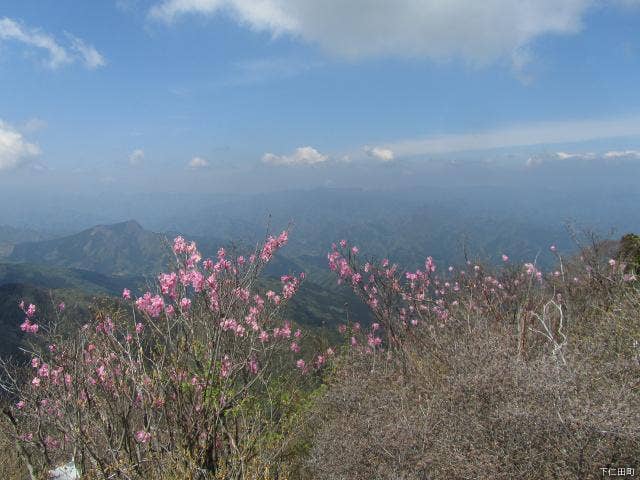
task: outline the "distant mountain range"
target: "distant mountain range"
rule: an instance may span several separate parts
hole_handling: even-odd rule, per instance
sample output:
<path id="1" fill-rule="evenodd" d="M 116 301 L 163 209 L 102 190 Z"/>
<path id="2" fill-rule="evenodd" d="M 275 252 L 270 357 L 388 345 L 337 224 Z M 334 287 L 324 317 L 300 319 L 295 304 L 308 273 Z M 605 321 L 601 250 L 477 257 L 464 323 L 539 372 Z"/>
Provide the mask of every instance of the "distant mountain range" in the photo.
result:
<path id="1" fill-rule="evenodd" d="M 169 242 L 164 235 L 148 231 L 134 220 L 112 225 L 100 225 L 66 237 L 40 241 L 31 241 L 16 244 L 6 259 L 11 262 L 37 264 L 93 271 L 104 275 L 125 276 L 152 274 L 166 268 L 170 258 Z"/>
<path id="2" fill-rule="evenodd" d="M 0 340 L 0 353 L 15 353 L 23 337 L 18 328 L 23 316 L 16 304 L 23 298 L 31 302 L 45 305 L 47 313 L 52 313 L 51 308 L 63 297 L 76 306 L 75 315 L 85 316 L 94 297 L 119 297 L 125 286 L 138 295 L 148 288 L 153 288 L 157 274 L 167 270 L 172 258 L 171 241 L 175 234 L 163 234 L 147 231 L 135 220 L 109 225 L 99 225 L 69 236 L 52 239 L 30 241 L 13 244 L 10 254 L 0 261 L 0 331 L 3 335 Z M 368 310 L 348 289 L 340 289 L 326 281 L 326 276 L 317 275 L 321 278 L 307 280 L 292 301 L 288 314 L 292 320 L 313 327 L 332 327 L 345 318 L 347 305 L 350 316 L 366 322 L 370 315 Z M 279 277 L 283 274 L 310 270 L 299 262 L 278 254 L 265 271 L 264 287 L 279 288 Z M 189 237 L 196 240 L 205 257 L 213 257 L 220 246 L 235 247 L 212 238 Z M 312 270 L 325 273 L 326 269 L 310 262 L 307 266 Z M 79 317 L 77 321 L 85 321 Z"/>
<path id="3" fill-rule="evenodd" d="M 549 243 L 555 243 L 561 251 L 577 250 L 565 228 L 566 222 L 600 232 L 605 238 L 612 227 L 616 229 L 614 236 L 640 229 L 635 207 L 640 197 L 635 191 L 610 185 L 573 190 L 559 178 L 561 185 L 537 184 L 534 180 L 528 189 L 517 185 L 487 186 L 435 186 L 397 190 L 372 190 L 327 188 L 254 194 L 242 193 L 231 195 L 163 193 L 146 193 L 85 195 L 73 194 L 46 195 L 37 193 L 24 200 L 16 210 L 1 202 L 9 193 L 0 192 L 0 217 L 3 223 L 55 233 L 59 237 L 90 227 L 79 236 L 95 230 L 94 224 L 111 225 L 133 216 L 149 230 L 165 233 L 170 240 L 174 236 L 168 232 L 181 232 L 186 237 L 197 240 L 202 250 L 233 242 L 242 247 L 250 247 L 262 239 L 268 230 L 279 231 L 291 223 L 294 227 L 284 256 L 311 273 L 315 281 L 326 282 L 326 254 L 332 242 L 344 238 L 357 243 L 362 252 L 379 258 L 387 257 L 409 268 L 417 268 L 429 254 L 440 264 L 459 264 L 465 260 L 465 253 L 483 260 L 500 262 L 501 253 L 506 253 L 515 261 L 531 261 L 535 258 L 547 267 L 554 261 L 548 253 Z M 56 253 L 47 246 L 43 248 L 55 265 L 76 268 L 101 269 L 102 273 L 116 274 L 139 273 L 139 264 L 130 269 L 125 262 L 90 265 L 84 261 L 74 262 L 64 251 Z M 164 267 L 164 260 L 151 255 L 144 270 L 153 271 L 158 266 Z M 33 254 L 31 248 L 17 250 L 14 259 L 25 261 Z M 10 243 L 42 240 L 24 238 Z M 86 239 L 80 238 L 80 246 L 86 245 Z M 67 239 L 63 250 L 71 243 Z"/>
<path id="4" fill-rule="evenodd" d="M 7 256 L 11 253 L 14 245 L 21 242 L 34 241 L 42 240 L 47 238 L 47 235 L 33 229 L 27 228 L 18 228 L 7 225 L 0 225 L 0 258 Z"/>
<path id="5" fill-rule="evenodd" d="M 68 216 L 60 210 L 68 203 L 38 202 L 33 214 L 13 219 L 21 228 L 0 225 L 0 286 L 12 285 L 13 291 L 67 294 L 86 299 L 93 295 L 119 295 L 125 286 L 138 293 L 154 282 L 158 273 L 166 271 L 173 259 L 170 246 L 178 231 L 189 240 L 195 240 L 205 257 L 214 257 L 220 245 L 246 254 L 269 233 L 278 232 L 291 224 L 290 242 L 267 267 L 265 283 L 276 285 L 281 274 L 306 271 L 307 279 L 291 307 L 291 319 L 308 325 L 331 326 L 344 319 L 347 305 L 351 316 L 366 321 L 369 313 L 348 289 L 336 287 L 334 276 L 327 270 L 326 255 L 332 242 L 345 238 L 359 245 L 363 259 L 386 257 L 406 268 L 419 268 L 427 255 L 433 256 L 440 268 L 463 263 L 467 257 L 488 262 L 500 262 L 501 253 L 509 254 L 513 262 L 536 260 L 542 268 L 550 268 L 556 260 L 547 249 L 552 242 L 565 254 L 578 251 L 564 227 L 564 221 L 574 219 L 601 232 L 614 225 L 622 229 L 613 236 L 640 229 L 634 209 L 636 195 L 632 193 L 607 194 L 606 201 L 599 197 L 567 197 L 564 192 L 544 188 L 522 191 L 488 188 L 476 190 L 433 188 L 403 191 L 373 191 L 326 189 L 231 196 L 147 195 L 102 199 L 99 207 L 76 199 Z M 103 219 L 119 218 L 131 211 L 131 205 L 136 205 L 136 213 L 147 228 L 133 220 L 115 223 Z M 12 315 L 5 328 L 16 328 L 22 319 L 14 303 L 8 302 Z M 90 225 L 87 220 L 99 217 L 102 224 L 67 234 L 74 225 Z M 2 210 L 4 220 L 17 212 Z M 579 208 L 589 204 L 589 211 Z"/>

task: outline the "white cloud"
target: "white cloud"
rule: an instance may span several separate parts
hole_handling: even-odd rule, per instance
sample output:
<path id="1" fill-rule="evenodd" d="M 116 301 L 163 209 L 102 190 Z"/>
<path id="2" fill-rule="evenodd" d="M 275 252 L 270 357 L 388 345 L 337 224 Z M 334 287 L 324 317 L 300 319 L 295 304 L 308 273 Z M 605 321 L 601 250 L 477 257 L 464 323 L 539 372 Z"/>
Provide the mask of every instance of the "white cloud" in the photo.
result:
<path id="1" fill-rule="evenodd" d="M 324 50 L 341 57 L 354 58 L 377 56 L 424 57 L 439 60 L 459 57 L 476 65 L 504 58 L 512 59 L 519 69 L 528 57 L 526 48 L 535 38 L 549 34 L 573 34 L 581 30 L 583 17 L 589 8 L 599 4 L 598 0 L 489 0 L 474 2 L 466 0 L 398 0 L 390 1 L 348 0 L 162 0 L 150 9 L 150 17 L 170 23 L 186 14 L 214 15 L 222 13 L 231 16 L 240 24 L 257 31 L 269 32 L 274 35 L 289 34 L 318 45 Z"/>
<path id="2" fill-rule="evenodd" d="M 589 153 L 585 154 L 581 153 L 556 152 L 552 153 L 535 154 L 528 158 L 524 165 L 528 168 L 534 168 L 542 165 L 543 164 L 548 164 L 554 162 L 570 160 L 581 160 L 594 158 L 596 155 Z"/>
<path id="3" fill-rule="evenodd" d="M 540 154 L 531 156 L 526 162 L 526 166 L 530 168 L 536 167 L 545 164 L 561 161 L 566 161 L 605 160 L 616 160 L 620 159 L 627 160 L 631 160 L 640 159 L 640 151 L 634 150 L 624 150 L 622 151 L 610 151 L 602 153 L 584 152 L 571 153 L 565 152 L 557 152 L 553 154 Z"/>
<path id="4" fill-rule="evenodd" d="M 23 135 L 8 124 L 0 120 L 0 171 L 14 169 L 26 163 L 31 159 L 39 155 L 40 151 L 38 146 L 28 142 L 24 139 Z"/>
<path id="5" fill-rule="evenodd" d="M 555 155 L 556 155 L 558 159 L 563 160 L 579 158 L 583 157 L 582 156 L 582 154 L 576 153 L 560 152 L 556 152 Z"/>
<path id="6" fill-rule="evenodd" d="M 383 162 L 389 162 L 394 161 L 395 155 L 392 149 L 381 147 L 365 147 L 364 150 L 367 155 L 376 159 Z"/>
<path id="7" fill-rule="evenodd" d="M 188 166 L 191 169 L 200 169 L 209 167 L 210 164 L 209 161 L 201 157 L 195 156 L 197 157 L 194 157 L 189 161 Z"/>
<path id="8" fill-rule="evenodd" d="M 35 29 L 29 29 L 24 27 L 15 21 L 5 17 L 0 20 L 0 40 L 12 40 L 20 42 L 30 46 L 46 50 L 49 55 L 49 59 L 46 63 L 47 66 L 53 69 L 57 68 L 62 65 L 73 62 L 65 48 L 63 47 L 52 37 Z"/>
<path id="9" fill-rule="evenodd" d="M 429 155 L 468 151 L 478 151 L 514 147 L 584 142 L 593 140 L 629 136 L 640 136 L 640 117 L 628 117 L 616 119 L 596 120 L 561 121 L 536 123 L 495 129 L 471 133 L 436 135 L 385 143 L 386 148 L 391 149 L 397 157 Z"/>
<path id="10" fill-rule="evenodd" d="M 625 150 L 623 151 L 609 151 L 604 154 L 604 158 L 609 159 L 616 159 L 620 158 L 631 159 L 640 159 L 640 151 L 636 150 Z"/>
<path id="11" fill-rule="evenodd" d="M 134 149 L 129 156 L 129 161 L 130 165 L 135 166 L 141 165 L 145 157 L 145 153 L 144 150 L 140 149 Z"/>
<path id="12" fill-rule="evenodd" d="M 44 50 L 48 53 L 48 58 L 44 63 L 48 68 L 56 69 L 64 65 L 72 63 L 79 60 L 88 68 L 95 68 L 105 65 L 104 59 L 93 46 L 87 44 L 80 39 L 67 33 L 71 45 L 67 48 L 52 36 L 37 29 L 28 27 L 12 19 L 5 17 L 0 19 L 0 42 L 5 41 L 15 41 L 31 47 Z"/>
<path id="13" fill-rule="evenodd" d="M 71 47 L 81 58 L 84 62 L 85 66 L 90 69 L 95 69 L 106 65 L 106 62 L 104 58 L 93 46 L 88 44 L 79 38 L 71 34 L 67 33 L 67 36 L 71 43 Z"/>
<path id="14" fill-rule="evenodd" d="M 275 33 L 290 32 L 296 27 L 295 21 L 282 7 L 280 0 L 164 0 L 150 9 L 150 16 L 163 21 L 172 22 L 178 17 L 185 14 L 199 14 L 212 15 L 224 9 L 230 11 L 238 21 L 258 30 L 269 30 Z"/>
<path id="15" fill-rule="evenodd" d="M 322 154 L 312 147 L 307 146 L 303 147 L 297 148 L 293 154 L 289 155 L 276 155 L 272 153 L 266 153 L 262 158 L 263 163 L 274 165 L 285 165 L 289 166 L 300 165 L 311 165 L 323 163 L 328 160 L 328 156 Z"/>

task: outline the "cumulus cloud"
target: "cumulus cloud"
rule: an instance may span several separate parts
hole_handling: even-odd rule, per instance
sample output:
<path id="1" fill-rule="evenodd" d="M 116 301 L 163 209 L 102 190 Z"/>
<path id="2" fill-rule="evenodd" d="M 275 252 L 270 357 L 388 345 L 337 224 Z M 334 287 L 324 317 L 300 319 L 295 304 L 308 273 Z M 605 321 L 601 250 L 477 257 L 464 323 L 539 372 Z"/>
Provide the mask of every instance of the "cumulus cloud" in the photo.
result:
<path id="1" fill-rule="evenodd" d="M 196 170 L 197 169 L 201 169 L 209 167 L 210 165 L 209 161 L 201 157 L 196 156 L 191 159 L 188 164 L 188 168 Z"/>
<path id="2" fill-rule="evenodd" d="M 623 151 L 609 151 L 604 154 L 604 158 L 609 159 L 617 159 L 621 158 L 626 159 L 640 159 L 640 151 L 636 150 L 625 150 Z"/>
<path id="3" fill-rule="evenodd" d="M 562 152 L 556 152 L 555 155 L 558 159 L 562 160 L 575 159 L 590 158 L 594 156 L 593 154 L 589 153 L 586 154 L 582 153 L 572 153 L 564 152 L 560 151 Z"/>
<path id="4" fill-rule="evenodd" d="M 129 156 L 129 161 L 130 165 L 135 166 L 141 165 L 145 157 L 145 153 L 144 150 L 140 149 L 134 149 Z"/>
<path id="5" fill-rule="evenodd" d="M 549 34 L 573 34 L 581 30 L 583 17 L 590 7 L 598 4 L 597 0 L 489 0 L 481 2 L 470 2 L 466 0 L 400 0 L 377 2 L 368 0 L 162 0 L 150 9 L 150 17 L 171 23 L 183 15 L 229 15 L 239 23 L 257 31 L 269 32 L 274 35 L 288 34 L 318 45 L 327 52 L 341 57 L 354 58 L 381 56 L 421 57 L 435 59 L 461 58 L 476 65 L 504 58 L 513 58 L 515 63 L 521 63 L 527 46 L 538 37 Z"/>
<path id="6" fill-rule="evenodd" d="M 48 56 L 44 63 L 48 68 L 55 69 L 79 60 L 88 68 L 93 69 L 105 65 L 105 61 L 101 54 L 92 46 L 72 35 L 67 34 L 70 45 L 66 47 L 54 37 L 35 28 L 28 27 L 12 19 L 5 17 L 0 19 L 0 41 L 12 41 L 45 51 Z"/>
<path id="7" fill-rule="evenodd" d="M 26 163 L 33 158 L 40 154 L 40 150 L 38 146 L 25 140 L 22 134 L 8 124 L 0 120 L 0 171 L 14 169 Z"/>
<path id="8" fill-rule="evenodd" d="M 303 147 L 297 148 L 293 154 L 289 155 L 276 155 L 272 153 L 266 153 L 262 158 L 263 163 L 274 165 L 284 165 L 288 166 L 303 165 L 311 165 L 323 163 L 328 160 L 328 156 L 322 154 L 312 147 L 307 146 Z"/>
<path id="9" fill-rule="evenodd" d="M 381 147 L 365 147 L 364 150 L 367 155 L 380 161 L 385 162 L 389 162 L 394 161 L 395 155 L 392 149 Z"/>

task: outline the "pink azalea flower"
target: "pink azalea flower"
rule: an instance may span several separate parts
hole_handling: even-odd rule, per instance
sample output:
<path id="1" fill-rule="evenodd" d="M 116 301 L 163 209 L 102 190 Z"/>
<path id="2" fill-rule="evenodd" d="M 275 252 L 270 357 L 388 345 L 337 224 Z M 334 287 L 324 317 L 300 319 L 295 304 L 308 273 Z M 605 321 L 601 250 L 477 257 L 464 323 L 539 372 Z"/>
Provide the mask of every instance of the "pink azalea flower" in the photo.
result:
<path id="1" fill-rule="evenodd" d="M 248 363 L 248 368 L 250 373 L 255 374 L 257 374 L 259 369 L 259 366 L 257 360 L 254 359 L 256 358 L 251 358 Z"/>
<path id="2" fill-rule="evenodd" d="M 37 373 L 39 377 L 48 377 L 50 372 L 49 364 L 43 363 L 39 368 Z"/>
<path id="3" fill-rule="evenodd" d="M 140 443 L 147 443 L 151 438 L 151 434 L 148 432 L 141 430 L 136 432 L 135 436 L 136 440 Z"/>
<path id="4" fill-rule="evenodd" d="M 180 303 L 181 308 L 183 311 L 187 311 L 190 309 L 191 305 L 191 300 L 187 298 L 183 298 Z"/>
<path id="5" fill-rule="evenodd" d="M 179 236 L 174 239 L 173 250 L 176 254 L 178 254 L 186 252 L 187 248 L 187 246 L 186 242 L 184 238 L 180 236 Z"/>
<path id="6" fill-rule="evenodd" d="M 221 368 L 220 375 L 224 378 L 228 377 L 230 373 L 231 367 L 231 361 L 228 355 L 225 355 L 222 360 L 221 364 Z"/>

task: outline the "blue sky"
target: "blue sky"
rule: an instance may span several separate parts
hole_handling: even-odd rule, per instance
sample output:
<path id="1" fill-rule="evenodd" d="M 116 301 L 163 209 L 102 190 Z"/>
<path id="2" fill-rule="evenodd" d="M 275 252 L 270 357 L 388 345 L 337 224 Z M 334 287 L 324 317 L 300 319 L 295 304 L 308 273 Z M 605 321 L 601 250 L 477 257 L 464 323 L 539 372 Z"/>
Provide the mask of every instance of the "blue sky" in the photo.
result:
<path id="1" fill-rule="evenodd" d="M 610 169 L 620 162 L 640 162 L 640 0 L 494 0 L 482 2 L 436 0 L 380 2 L 361 0 L 104 0 L 100 2 L 5 0 L 0 7 L 0 187 L 76 188 L 118 187 L 131 189 L 221 191 L 338 184 L 357 184 L 365 172 L 370 185 L 381 185 L 391 176 L 400 180 L 439 162 L 478 161 L 526 172 L 552 162 L 573 161 L 577 168 Z"/>

